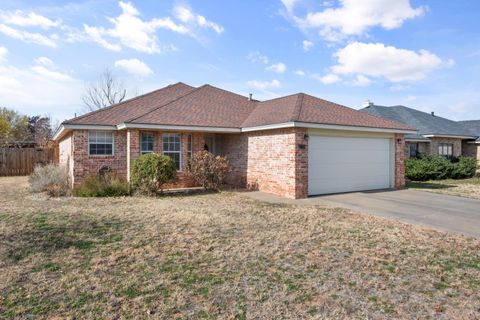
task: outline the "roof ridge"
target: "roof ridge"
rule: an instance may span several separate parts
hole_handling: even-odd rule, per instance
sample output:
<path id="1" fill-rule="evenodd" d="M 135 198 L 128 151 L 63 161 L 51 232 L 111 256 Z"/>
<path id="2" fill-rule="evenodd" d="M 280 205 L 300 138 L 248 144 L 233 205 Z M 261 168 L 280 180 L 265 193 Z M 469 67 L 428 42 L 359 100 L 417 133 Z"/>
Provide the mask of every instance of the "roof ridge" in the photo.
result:
<path id="1" fill-rule="evenodd" d="M 291 120 L 292 121 L 298 121 L 303 106 L 304 94 L 302 93 L 298 93 L 298 95 L 294 110 Z"/>
<path id="2" fill-rule="evenodd" d="M 291 94 L 284 96 L 282 96 L 274 98 L 268 100 L 260 101 L 260 103 L 263 103 L 277 100 L 286 98 L 297 95 L 303 94 L 305 93 L 298 92 L 296 93 Z"/>
<path id="3" fill-rule="evenodd" d="M 103 108 L 86 113 L 77 117 L 71 118 L 64 121 L 61 123 L 67 123 L 70 121 L 80 119 L 102 111 L 111 109 L 118 106 L 122 105 L 128 102 L 134 101 L 138 99 L 146 96 L 163 90 L 177 85 L 181 84 L 194 88 L 196 88 L 180 81 L 176 83 L 168 85 L 164 87 L 148 92 L 131 98 L 111 105 Z"/>
<path id="4" fill-rule="evenodd" d="M 210 86 L 207 84 L 205 84 L 192 90 L 183 95 L 180 96 L 175 99 L 170 101 L 151 110 L 139 116 L 123 121 L 123 123 L 130 122 L 131 122 L 137 119 L 145 116 L 166 106 L 181 99 L 190 94 L 198 91 L 201 89 L 205 88 L 206 86 Z"/>
<path id="5" fill-rule="evenodd" d="M 228 90 L 221 88 L 210 84 L 206 84 L 203 86 L 208 86 L 215 89 L 231 94 L 235 95 L 242 98 L 248 99 L 249 98 L 241 94 Z M 260 101 L 250 100 L 252 101 L 250 102 L 255 102 L 257 103 L 262 101 Z"/>

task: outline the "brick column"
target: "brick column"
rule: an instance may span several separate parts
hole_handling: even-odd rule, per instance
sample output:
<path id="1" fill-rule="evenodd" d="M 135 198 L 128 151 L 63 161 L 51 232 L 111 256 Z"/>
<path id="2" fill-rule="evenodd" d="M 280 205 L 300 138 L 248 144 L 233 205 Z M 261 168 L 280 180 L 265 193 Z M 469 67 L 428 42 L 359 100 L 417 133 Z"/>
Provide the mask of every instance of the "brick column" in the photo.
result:
<path id="1" fill-rule="evenodd" d="M 296 128 L 295 131 L 295 192 L 294 199 L 306 198 L 308 195 L 308 140 L 304 138 L 307 133 L 307 129 L 303 128 Z"/>
<path id="2" fill-rule="evenodd" d="M 139 130 L 129 129 L 127 129 L 127 180 L 130 181 L 131 173 L 131 166 L 134 160 L 139 156 L 140 152 Z"/>
<path id="3" fill-rule="evenodd" d="M 405 188 L 405 139 L 404 134 L 395 134 L 394 138 L 395 150 L 395 183 L 394 188 Z"/>

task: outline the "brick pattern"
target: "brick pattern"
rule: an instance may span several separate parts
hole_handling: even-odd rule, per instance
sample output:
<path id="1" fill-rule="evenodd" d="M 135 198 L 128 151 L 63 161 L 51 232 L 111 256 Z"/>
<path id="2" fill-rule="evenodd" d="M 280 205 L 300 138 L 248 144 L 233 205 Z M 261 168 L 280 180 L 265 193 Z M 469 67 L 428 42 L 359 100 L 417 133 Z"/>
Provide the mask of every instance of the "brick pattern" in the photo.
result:
<path id="1" fill-rule="evenodd" d="M 303 128 L 291 128 L 287 129 L 268 130 L 238 134 L 216 134 L 218 153 L 227 156 L 233 169 L 226 182 L 236 186 L 252 188 L 290 198 L 304 198 L 308 196 L 308 141 L 305 137 L 307 130 Z M 132 162 L 140 153 L 140 140 L 141 132 L 137 130 L 119 131 L 115 133 L 115 152 L 113 156 L 88 156 L 88 132 L 84 130 L 74 130 L 73 135 L 73 150 L 74 168 L 73 173 L 74 183 L 79 184 L 89 174 L 95 174 L 103 164 L 109 165 L 119 176 L 127 178 Z M 203 133 L 180 132 L 182 141 L 182 170 L 178 172 L 178 180 L 165 188 L 188 187 L 194 186 L 194 182 L 185 175 L 188 156 L 188 135 L 191 134 L 193 139 L 193 152 L 203 150 L 205 141 Z M 395 188 L 401 188 L 405 186 L 404 170 L 405 148 L 404 134 L 395 134 Z M 162 134 L 166 132 L 155 131 L 154 152 L 162 153 Z"/>
<path id="2" fill-rule="evenodd" d="M 114 154 L 111 156 L 101 156 L 97 155 L 93 156 L 89 155 L 88 136 L 88 130 L 74 130 L 72 135 L 73 141 L 73 163 L 72 182 L 74 186 L 80 184 L 89 175 L 96 174 L 102 165 L 108 165 L 118 176 L 127 179 L 127 132 L 123 131 L 114 131 Z"/>
<path id="3" fill-rule="evenodd" d="M 305 145 L 304 136 L 304 129 L 290 128 L 292 129 L 283 129 L 251 132 L 247 134 L 248 143 L 247 172 L 247 186 L 256 189 L 289 198 L 295 198 L 306 197 L 307 193 L 307 148 L 301 150 L 298 146 L 298 141 Z M 303 160 L 298 163 L 297 160 Z"/>
<path id="4" fill-rule="evenodd" d="M 400 189 L 405 187 L 405 139 L 404 134 L 395 134 L 394 138 L 395 150 L 395 167 L 394 171 L 395 177 L 394 176 L 395 181 L 394 186 L 395 188 Z"/>
<path id="5" fill-rule="evenodd" d="M 433 137 L 432 139 L 431 137 L 430 148 L 429 153 L 433 155 L 438 155 L 438 147 L 440 143 L 448 143 L 453 144 L 453 154 L 456 158 L 463 154 L 462 153 L 462 139 L 448 138 Z"/>

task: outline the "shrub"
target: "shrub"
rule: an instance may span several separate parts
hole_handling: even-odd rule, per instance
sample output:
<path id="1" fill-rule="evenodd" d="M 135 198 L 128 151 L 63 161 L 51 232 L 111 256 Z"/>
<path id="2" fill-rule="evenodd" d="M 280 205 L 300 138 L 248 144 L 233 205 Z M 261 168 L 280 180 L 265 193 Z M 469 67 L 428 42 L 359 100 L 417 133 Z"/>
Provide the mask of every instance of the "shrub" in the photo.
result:
<path id="1" fill-rule="evenodd" d="M 82 184 L 74 189 L 74 195 L 80 197 L 108 197 L 125 196 L 129 195 L 129 184 L 125 180 L 120 178 L 113 173 L 106 173 L 102 175 L 93 175 L 89 176 L 84 180 Z"/>
<path id="2" fill-rule="evenodd" d="M 139 192 L 150 194 L 154 194 L 161 190 L 164 184 L 175 179 L 176 175 L 176 169 L 175 162 L 168 156 L 157 154 L 146 154 L 137 158 L 134 162 L 132 168 L 131 177 L 132 187 Z"/>
<path id="3" fill-rule="evenodd" d="M 207 190 L 218 190 L 223 182 L 226 176 L 231 170 L 227 158 L 219 156 L 214 157 L 212 154 L 207 151 L 202 151 L 194 153 L 189 165 L 188 171 L 188 175 L 192 177 L 195 181 Z"/>
<path id="4" fill-rule="evenodd" d="M 451 178 L 456 179 L 460 179 L 469 178 L 475 176 L 477 168 L 477 161 L 475 158 L 471 157 L 462 156 L 458 158 L 458 161 L 453 164 L 453 170 L 452 168 Z"/>
<path id="5" fill-rule="evenodd" d="M 34 192 L 45 192 L 51 196 L 64 196 L 70 193 L 68 172 L 66 167 L 64 166 L 52 164 L 48 164 L 43 166 L 36 166 L 33 173 L 29 177 L 30 189 Z"/>
<path id="6" fill-rule="evenodd" d="M 476 169 L 476 159 L 469 157 L 464 157 L 447 159 L 447 158 L 441 156 L 423 155 L 418 158 L 411 158 L 406 160 L 406 169 L 405 174 L 408 179 L 415 181 L 440 180 L 451 178 L 455 179 L 466 178 L 474 176 Z"/>

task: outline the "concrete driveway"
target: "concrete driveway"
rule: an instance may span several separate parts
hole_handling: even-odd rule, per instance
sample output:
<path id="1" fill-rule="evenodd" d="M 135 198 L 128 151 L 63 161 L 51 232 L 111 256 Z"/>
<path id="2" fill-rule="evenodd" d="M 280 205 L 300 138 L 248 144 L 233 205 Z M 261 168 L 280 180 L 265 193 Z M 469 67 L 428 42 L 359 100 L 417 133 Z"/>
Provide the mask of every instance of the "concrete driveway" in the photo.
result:
<path id="1" fill-rule="evenodd" d="M 475 237 L 480 239 L 480 200 L 471 199 L 411 190 L 388 190 L 386 191 L 373 191 L 321 196 L 298 200 L 282 200 L 278 197 L 258 192 L 250 193 L 250 197 L 270 202 L 300 204 L 316 204 L 347 208 L 355 211 L 362 212 L 410 223 Z"/>

